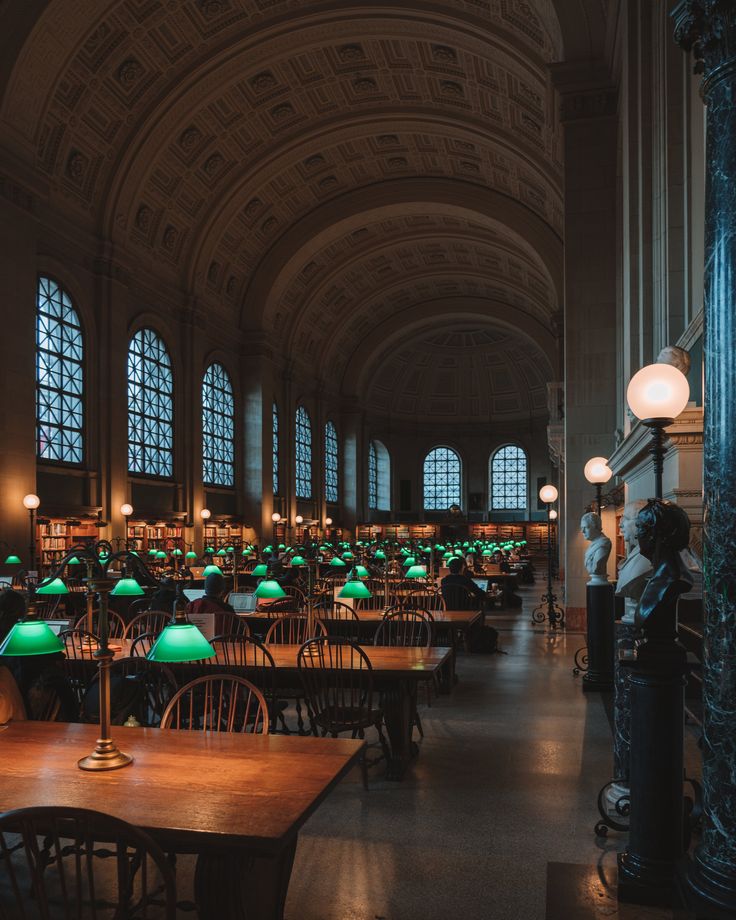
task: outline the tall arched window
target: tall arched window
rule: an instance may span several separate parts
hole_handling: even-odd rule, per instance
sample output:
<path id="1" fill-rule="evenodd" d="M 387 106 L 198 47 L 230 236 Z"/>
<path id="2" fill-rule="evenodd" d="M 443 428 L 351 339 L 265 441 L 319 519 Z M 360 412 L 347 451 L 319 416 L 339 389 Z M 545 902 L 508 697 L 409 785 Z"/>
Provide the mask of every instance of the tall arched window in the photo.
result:
<path id="1" fill-rule="evenodd" d="M 173 379 L 170 358 L 164 343 L 153 330 L 145 328 L 138 331 L 131 339 L 128 352 L 128 468 L 130 472 L 156 476 L 173 476 Z"/>
<path id="2" fill-rule="evenodd" d="M 514 445 L 505 445 L 499 449 L 492 455 L 489 472 L 489 490 L 491 498 L 491 510 L 526 510 L 528 502 L 528 487 L 527 456 L 523 449 Z"/>
<path id="3" fill-rule="evenodd" d="M 203 481 L 209 485 L 234 486 L 234 405 L 233 390 L 229 374 L 221 364 L 213 363 L 207 369 L 204 376 L 202 388 L 203 462 Z"/>
<path id="4" fill-rule="evenodd" d="M 378 465 L 377 452 L 375 443 L 371 440 L 369 443 L 368 464 L 368 480 L 369 510 L 375 510 L 378 508 Z"/>
<path id="5" fill-rule="evenodd" d="M 308 499 L 312 497 L 312 435 L 310 418 L 303 406 L 299 406 L 296 412 L 295 425 L 295 482 L 297 498 Z"/>
<path id="6" fill-rule="evenodd" d="M 338 500 L 339 482 L 339 465 L 338 442 L 337 434 L 335 426 L 332 421 L 328 421 L 325 426 L 325 459 L 324 463 L 325 469 L 325 501 L 336 503 Z"/>
<path id="7" fill-rule="evenodd" d="M 275 401 L 272 405 L 272 462 L 273 484 L 273 492 L 276 496 L 279 491 L 279 418 L 278 409 Z"/>
<path id="8" fill-rule="evenodd" d="M 41 276 L 38 282 L 36 324 L 36 390 L 37 454 L 40 459 L 68 463 L 82 463 L 84 456 L 83 436 L 84 414 L 83 334 L 80 321 L 69 294 L 52 278 Z"/>
<path id="9" fill-rule="evenodd" d="M 452 504 L 461 505 L 461 462 L 459 457 L 452 449 L 445 447 L 436 447 L 427 454 L 424 460 L 424 510 L 446 511 Z"/>

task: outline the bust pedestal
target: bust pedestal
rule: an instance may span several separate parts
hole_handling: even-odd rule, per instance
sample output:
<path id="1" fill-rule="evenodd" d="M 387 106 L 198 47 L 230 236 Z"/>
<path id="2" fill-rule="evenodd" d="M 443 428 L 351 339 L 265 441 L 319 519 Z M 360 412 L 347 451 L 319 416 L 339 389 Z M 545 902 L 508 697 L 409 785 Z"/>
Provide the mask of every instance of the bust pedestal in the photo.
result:
<path id="1" fill-rule="evenodd" d="M 586 586 L 588 666 L 588 670 L 582 680 L 583 690 L 609 690 L 613 688 L 614 680 L 614 649 L 615 645 L 614 630 L 614 586 L 602 577 L 594 575 Z"/>

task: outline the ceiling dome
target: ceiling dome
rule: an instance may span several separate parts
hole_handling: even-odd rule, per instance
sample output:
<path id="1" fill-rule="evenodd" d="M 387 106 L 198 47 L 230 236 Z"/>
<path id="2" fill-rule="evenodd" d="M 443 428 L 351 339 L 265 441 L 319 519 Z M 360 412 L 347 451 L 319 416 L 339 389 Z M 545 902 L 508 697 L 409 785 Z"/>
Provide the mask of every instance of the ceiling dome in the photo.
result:
<path id="1" fill-rule="evenodd" d="M 404 417 L 408 420 L 443 422 L 458 421 L 506 421 L 544 416 L 547 412 L 546 382 L 552 378 L 548 361 L 542 353 L 527 341 L 504 330 L 474 326 L 457 325 L 417 337 L 383 355 L 376 364 L 367 395 L 368 410 L 378 414 Z"/>

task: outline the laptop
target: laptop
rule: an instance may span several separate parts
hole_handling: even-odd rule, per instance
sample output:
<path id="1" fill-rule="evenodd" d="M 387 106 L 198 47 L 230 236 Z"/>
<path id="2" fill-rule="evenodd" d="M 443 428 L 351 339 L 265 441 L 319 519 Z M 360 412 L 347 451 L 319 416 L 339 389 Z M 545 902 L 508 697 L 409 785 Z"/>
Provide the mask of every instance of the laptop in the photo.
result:
<path id="1" fill-rule="evenodd" d="M 489 580 L 488 578 L 472 578 L 473 582 L 484 592 L 488 590 L 488 586 Z"/>
<path id="2" fill-rule="evenodd" d="M 242 613 L 255 612 L 258 599 L 254 593 L 243 593 L 239 592 L 230 594 L 228 600 L 236 613 Z"/>
<path id="3" fill-rule="evenodd" d="M 62 630 L 70 629 L 73 625 L 71 621 L 67 619 L 46 619 L 41 621 L 46 624 L 57 637 Z"/>
<path id="4" fill-rule="evenodd" d="M 184 589 L 183 594 L 190 603 L 205 596 L 205 589 Z"/>

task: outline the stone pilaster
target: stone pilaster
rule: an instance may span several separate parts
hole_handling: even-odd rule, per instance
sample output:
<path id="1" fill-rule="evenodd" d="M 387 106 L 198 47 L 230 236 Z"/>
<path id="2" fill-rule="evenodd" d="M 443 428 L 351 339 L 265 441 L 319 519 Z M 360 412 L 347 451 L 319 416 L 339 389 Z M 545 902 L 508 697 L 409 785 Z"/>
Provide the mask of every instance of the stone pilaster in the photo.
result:
<path id="1" fill-rule="evenodd" d="M 704 538 L 703 767 L 704 833 L 690 868 L 690 884 L 697 892 L 727 911 L 736 911 L 736 597 L 733 586 L 736 575 L 736 359 L 736 229 L 736 5 L 730 0 L 688 0 L 675 7 L 676 39 L 684 49 L 693 53 L 696 71 L 704 74 L 702 93 L 707 106 L 704 323 L 705 329 L 704 506 Z"/>

